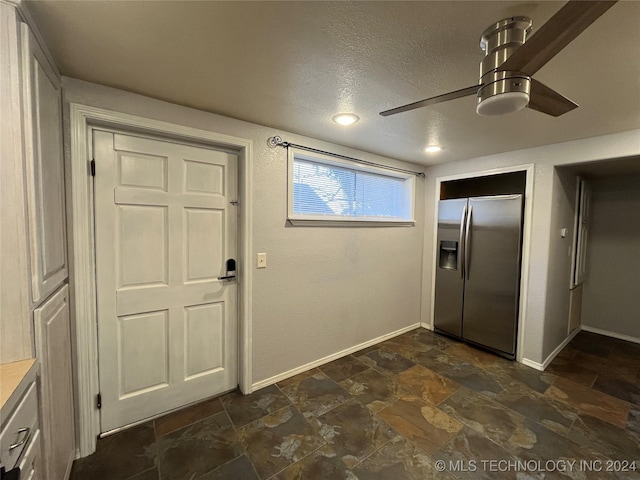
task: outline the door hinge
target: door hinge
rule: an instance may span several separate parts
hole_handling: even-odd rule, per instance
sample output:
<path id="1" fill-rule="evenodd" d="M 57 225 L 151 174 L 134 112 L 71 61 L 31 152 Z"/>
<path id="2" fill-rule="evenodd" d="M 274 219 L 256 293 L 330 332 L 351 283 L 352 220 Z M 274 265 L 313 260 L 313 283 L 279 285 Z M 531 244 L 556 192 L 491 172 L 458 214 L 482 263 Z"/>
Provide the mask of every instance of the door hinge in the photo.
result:
<path id="1" fill-rule="evenodd" d="M 101 393 L 98 393 L 96 396 L 96 405 L 97 409 L 101 409 L 102 405 L 102 398 Z"/>
<path id="2" fill-rule="evenodd" d="M 96 171 L 95 161 L 93 158 L 90 162 L 90 166 L 91 176 L 94 177 L 95 177 Z"/>
<path id="3" fill-rule="evenodd" d="M 232 205 L 237 206 L 239 202 L 237 201 L 239 200 L 233 200 L 229 202 Z"/>

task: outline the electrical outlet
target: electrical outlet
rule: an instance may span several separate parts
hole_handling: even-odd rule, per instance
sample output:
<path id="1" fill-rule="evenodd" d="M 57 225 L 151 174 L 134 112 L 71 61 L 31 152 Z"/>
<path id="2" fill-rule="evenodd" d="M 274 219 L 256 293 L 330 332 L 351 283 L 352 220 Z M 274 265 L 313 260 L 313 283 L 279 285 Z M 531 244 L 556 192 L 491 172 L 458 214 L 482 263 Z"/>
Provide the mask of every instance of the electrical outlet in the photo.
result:
<path id="1" fill-rule="evenodd" d="M 258 253 L 257 256 L 257 268 L 266 268 L 267 266 L 267 262 L 266 253 Z"/>

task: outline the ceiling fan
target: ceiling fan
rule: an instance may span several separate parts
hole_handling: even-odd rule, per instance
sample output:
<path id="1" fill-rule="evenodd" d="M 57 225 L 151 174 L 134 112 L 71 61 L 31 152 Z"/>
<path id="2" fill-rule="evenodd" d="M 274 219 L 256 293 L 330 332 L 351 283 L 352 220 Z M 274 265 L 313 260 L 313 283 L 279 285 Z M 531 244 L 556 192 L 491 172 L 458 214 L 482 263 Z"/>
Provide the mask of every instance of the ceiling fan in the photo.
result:
<path id="1" fill-rule="evenodd" d="M 570 1 L 565 5 L 528 40 L 526 35 L 531 31 L 532 22 L 530 18 L 522 16 L 511 17 L 500 21 L 490 27 L 482 34 L 480 46 L 486 54 L 480 65 L 480 77 L 479 84 L 384 111 L 380 115 L 387 116 L 471 95 L 477 95 L 478 100 L 476 111 L 479 115 L 499 115 L 514 112 L 527 106 L 543 113 L 557 117 L 578 107 L 575 103 L 532 77 L 535 73 L 604 13 L 615 4 L 617 0 L 612 1 Z"/>

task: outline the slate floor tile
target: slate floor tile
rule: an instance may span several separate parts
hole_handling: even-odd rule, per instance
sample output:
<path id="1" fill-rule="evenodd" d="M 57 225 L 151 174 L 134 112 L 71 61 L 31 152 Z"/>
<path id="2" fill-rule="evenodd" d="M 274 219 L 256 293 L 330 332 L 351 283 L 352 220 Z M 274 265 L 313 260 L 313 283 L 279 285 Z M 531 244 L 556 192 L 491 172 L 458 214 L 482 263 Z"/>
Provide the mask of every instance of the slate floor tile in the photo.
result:
<path id="1" fill-rule="evenodd" d="M 445 372 L 449 371 L 452 367 L 459 363 L 463 363 L 465 365 L 469 365 L 465 362 L 457 361 L 445 353 L 441 349 L 433 348 L 425 352 L 420 352 L 416 354 L 414 359 L 416 364 L 419 364 L 442 375 Z"/>
<path id="2" fill-rule="evenodd" d="M 468 480 L 484 479 L 489 480 L 498 479 L 513 480 L 517 479 L 516 472 L 492 468 L 492 462 L 515 460 L 516 458 L 502 448 L 471 428 L 466 426 L 433 455 L 434 460 L 441 460 L 445 462 L 452 474 L 461 479 Z"/>
<path id="3" fill-rule="evenodd" d="M 378 350 L 381 348 L 379 344 L 377 344 L 360 350 L 352 354 L 353 356 L 360 357 L 362 356 Z"/>
<path id="4" fill-rule="evenodd" d="M 419 328 L 412 333 L 413 338 L 420 343 L 433 348 L 440 349 L 444 349 L 459 342 L 444 336 L 422 328 Z"/>
<path id="5" fill-rule="evenodd" d="M 286 386 L 282 390 L 291 400 L 299 410 L 308 418 L 321 415 L 343 403 L 349 398 L 349 394 L 339 385 L 334 381 L 322 373 L 320 373 L 303 380 L 298 383 Z"/>
<path id="6" fill-rule="evenodd" d="M 493 372 L 499 375 L 505 375 L 523 384 L 529 388 L 540 393 L 544 393 L 548 388 L 558 377 L 547 372 L 542 372 L 512 361 L 498 363 L 489 368 L 488 371 Z"/>
<path id="7" fill-rule="evenodd" d="M 578 409 L 566 403 L 554 399 L 539 393 L 529 388 L 525 385 L 517 381 L 513 380 L 509 385 L 503 385 L 503 391 L 496 395 L 490 398 L 530 419 L 536 421 L 550 429 L 563 434 L 567 433 L 573 424 L 579 413 Z"/>
<path id="8" fill-rule="evenodd" d="M 596 372 L 582 366 L 575 362 L 571 362 L 566 364 L 557 364 L 552 362 L 547 368 L 546 371 L 559 377 L 561 377 L 586 386 L 587 387 L 591 387 L 595 381 L 597 376 Z"/>
<path id="9" fill-rule="evenodd" d="M 420 342 L 412 335 L 408 334 L 404 334 L 385 341 L 380 344 L 380 347 L 388 351 L 394 352 L 408 359 L 413 360 L 413 356 L 418 353 L 427 351 L 432 347 Z"/>
<path id="10" fill-rule="evenodd" d="M 581 414 L 574 424 L 568 436 L 574 441 L 581 445 L 603 453 L 603 454 L 612 459 L 619 460 L 627 459 L 640 461 L 640 436 L 629 431 L 587 414 Z"/>
<path id="11" fill-rule="evenodd" d="M 189 425 L 210 416 L 224 411 L 219 397 L 211 399 L 161 417 L 154 421 L 155 427 L 155 432 L 156 436 L 162 436 Z"/>
<path id="12" fill-rule="evenodd" d="M 96 480 L 120 478 L 125 479 L 153 468 L 157 465 L 158 457 L 157 447 L 152 421 L 129 429 L 124 431 L 98 440 L 96 452 L 90 456 L 82 458 L 74 462 L 71 475 L 71 480 L 82 480 L 87 479 Z"/>
<path id="13" fill-rule="evenodd" d="M 621 378 L 599 375 L 593 386 L 594 389 L 620 399 L 640 407 L 640 386 L 638 386 Z"/>
<path id="14" fill-rule="evenodd" d="M 397 382 L 371 368 L 363 372 L 341 382 L 340 385 L 359 403 L 366 406 L 373 411 L 378 411 L 390 405 L 403 395 L 407 393 L 407 390 L 402 388 Z"/>
<path id="15" fill-rule="evenodd" d="M 501 378 L 497 375 L 493 374 L 490 370 L 478 367 L 474 365 L 457 361 L 452 357 L 447 357 L 451 362 L 449 366 L 442 367 L 438 373 L 454 381 L 458 384 L 475 391 L 491 395 L 500 393 L 503 389 Z"/>
<path id="16" fill-rule="evenodd" d="M 494 442 L 506 449 L 511 442 L 517 442 L 521 436 L 526 435 L 525 417 L 514 411 L 483 395 L 465 388 L 461 388 L 439 405 L 440 409 Z"/>
<path id="17" fill-rule="evenodd" d="M 466 363 L 479 367 L 488 367 L 493 365 L 501 359 L 494 354 L 491 354 L 479 349 L 460 343 L 449 346 L 442 351 L 453 357 L 461 360 Z"/>
<path id="18" fill-rule="evenodd" d="M 442 376 L 431 370 L 421 365 L 416 365 L 401 373 L 396 378 L 398 383 L 405 388 L 414 392 L 423 400 L 436 405 L 448 397 L 461 386 L 454 381 Z"/>
<path id="19" fill-rule="evenodd" d="M 238 433 L 246 450 L 247 455 L 253 464 L 260 478 L 265 479 L 275 474 L 296 462 L 326 443 L 304 417 L 291 405 L 238 429 Z"/>
<path id="20" fill-rule="evenodd" d="M 640 407 L 636 406 L 632 406 L 628 417 L 626 425 L 626 429 L 634 433 L 640 437 Z"/>
<path id="21" fill-rule="evenodd" d="M 339 406 L 317 418 L 317 429 L 325 441 L 330 445 L 347 468 L 353 468 L 369 455 L 393 438 L 397 434 L 383 422 L 372 412 L 371 410 L 353 401 Z"/>
<path id="22" fill-rule="evenodd" d="M 546 396 L 569 404 L 584 412 L 621 427 L 625 426 L 630 409 L 630 404 L 615 397 L 605 394 L 563 378 L 559 378 L 545 393 Z"/>
<path id="23" fill-rule="evenodd" d="M 640 360 L 630 363 L 622 362 L 620 357 L 614 353 L 607 358 L 600 357 L 583 352 L 577 352 L 572 361 L 582 367 L 596 373 L 598 377 L 613 378 L 619 378 L 634 383 L 640 371 Z"/>
<path id="24" fill-rule="evenodd" d="M 400 434 L 415 444 L 422 450 L 429 455 L 434 453 L 464 427 L 462 423 L 446 413 L 440 410 L 434 404 L 429 404 L 417 396 L 409 395 L 402 398 L 389 407 L 379 412 L 380 417 Z"/>
<path id="25" fill-rule="evenodd" d="M 243 451 L 242 446 L 230 420 L 225 412 L 221 412 L 198 422 L 192 425 L 158 438 L 159 464 L 160 472 L 162 477 L 174 480 L 190 480 L 209 472 L 242 455 Z"/>
<path id="26" fill-rule="evenodd" d="M 278 387 L 282 388 L 291 384 L 298 383 L 303 380 L 315 375 L 322 373 L 318 368 L 313 368 L 313 369 L 306 371 L 288 378 L 277 383 Z"/>
<path id="27" fill-rule="evenodd" d="M 96 454 L 73 462 L 71 480 L 90 480 L 442 480 L 640 480 L 640 472 L 571 471 L 502 470 L 476 464 L 476 471 L 460 468 L 485 459 L 533 462 L 562 459 L 605 464 L 609 460 L 640 461 L 640 345 L 582 332 L 552 362 L 553 373 L 537 371 L 420 328 L 325 365 L 299 374 L 246 396 L 236 392 L 211 399 L 99 440 Z M 435 461 L 445 460 L 445 472 L 437 471 Z"/>
<path id="28" fill-rule="evenodd" d="M 611 351 L 611 346 L 607 344 L 607 339 L 601 336 L 590 332 L 582 331 L 576 335 L 568 345 L 573 349 L 601 357 L 608 357 Z"/>
<path id="29" fill-rule="evenodd" d="M 138 474 L 133 476 L 126 480 L 159 480 L 159 474 L 158 469 L 159 468 L 155 467 L 151 469 L 150 469 Z"/>
<path id="30" fill-rule="evenodd" d="M 369 367 L 355 357 L 350 355 L 346 356 L 324 365 L 320 367 L 320 370 L 330 378 L 336 382 L 340 382 L 368 369 Z"/>
<path id="31" fill-rule="evenodd" d="M 236 427 L 240 427 L 256 420 L 266 415 L 274 412 L 290 404 L 289 400 L 280 390 L 277 386 L 272 385 L 245 396 L 236 391 L 223 396 L 221 400 L 224 407 Z"/>
<path id="32" fill-rule="evenodd" d="M 342 461 L 341 457 L 334 450 L 331 445 L 324 445 L 301 460 L 283 470 L 270 480 L 355 480 L 352 474 Z"/>
<path id="33" fill-rule="evenodd" d="M 545 427 L 534 421 L 526 419 L 521 427 L 512 435 L 508 444 L 503 445 L 503 448 L 514 455 L 518 458 L 525 461 L 544 461 L 558 459 L 565 459 L 578 460 L 582 458 L 596 458 L 596 452 L 585 448 L 577 443 Z"/>
<path id="34" fill-rule="evenodd" d="M 197 480 L 260 480 L 251 462 L 246 455 L 241 455 L 241 456 L 204 475 L 197 478 Z"/>
<path id="35" fill-rule="evenodd" d="M 412 443 L 399 435 L 370 456 L 353 470 L 354 478 L 360 480 L 429 480 L 433 479 L 444 480 L 454 480 L 450 473 L 437 471 L 434 465 L 433 460 Z"/>
<path id="36" fill-rule="evenodd" d="M 369 353 L 360 357 L 360 360 L 370 366 L 384 373 L 392 375 L 400 373 L 406 370 L 415 364 L 414 362 L 394 352 L 391 352 L 384 349 L 380 349 Z"/>

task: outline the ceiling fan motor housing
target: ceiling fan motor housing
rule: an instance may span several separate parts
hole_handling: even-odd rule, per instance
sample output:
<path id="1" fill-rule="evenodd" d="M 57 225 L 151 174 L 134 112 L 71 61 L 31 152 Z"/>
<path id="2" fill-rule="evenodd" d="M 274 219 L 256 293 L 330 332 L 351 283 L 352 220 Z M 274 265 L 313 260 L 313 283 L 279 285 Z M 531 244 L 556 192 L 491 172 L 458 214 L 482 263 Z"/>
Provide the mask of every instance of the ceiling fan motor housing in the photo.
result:
<path id="1" fill-rule="evenodd" d="M 502 20 L 491 26 L 482 34 L 480 44 L 486 55 L 480 65 L 480 84 L 484 86 L 479 90 L 478 95 L 477 113 L 481 115 L 498 115 L 515 111 L 525 107 L 529 101 L 531 82 L 530 77 L 520 72 L 498 71 L 499 67 L 526 41 L 526 36 L 531 30 L 532 22 L 530 18 L 522 16 L 517 16 Z"/>

